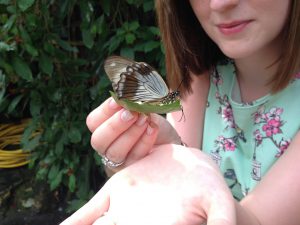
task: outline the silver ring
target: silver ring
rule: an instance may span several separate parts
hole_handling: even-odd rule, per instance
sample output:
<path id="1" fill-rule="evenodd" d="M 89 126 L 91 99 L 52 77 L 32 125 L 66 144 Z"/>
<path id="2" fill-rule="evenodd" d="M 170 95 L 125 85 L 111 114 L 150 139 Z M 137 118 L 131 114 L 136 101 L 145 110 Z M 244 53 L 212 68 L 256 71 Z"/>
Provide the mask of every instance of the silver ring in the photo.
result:
<path id="1" fill-rule="evenodd" d="M 118 162 L 114 162 L 109 159 L 105 156 L 102 156 L 102 163 L 106 166 L 110 168 L 115 168 L 121 166 L 125 161 L 120 162 L 116 163 Z"/>

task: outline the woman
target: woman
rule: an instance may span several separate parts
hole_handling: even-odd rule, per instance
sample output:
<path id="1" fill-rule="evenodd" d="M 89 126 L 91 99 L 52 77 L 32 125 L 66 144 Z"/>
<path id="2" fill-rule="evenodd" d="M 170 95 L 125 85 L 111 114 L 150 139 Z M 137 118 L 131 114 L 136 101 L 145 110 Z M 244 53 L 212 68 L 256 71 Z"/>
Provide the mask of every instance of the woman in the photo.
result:
<path id="1" fill-rule="evenodd" d="M 300 154 L 300 144 L 299 121 L 300 106 L 295 102 L 300 93 L 300 53 L 298 45 L 300 38 L 300 3 L 296 0 L 192 0 L 188 1 L 170 0 L 157 0 L 156 5 L 162 37 L 166 50 L 166 63 L 169 83 L 174 90 L 183 79 L 182 104 L 186 120 L 178 123 L 181 113 L 171 113 L 166 120 L 156 115 L 151 115 L 151 119 L 123 109 L 110 98 L 87 117 L 87 125 L 93 133 L 91 142 L 93 146 L 106 160 L 113 172 L 120 171 L 114 175 L 92 200 L 62 224 L 200 224 L 206 222 L 211 225 L 230 224 L 281 224 L 290 225 L 299 224 L 300 218 L 298 211 L 300 204 L 300 181 L 298 177 Z"/>

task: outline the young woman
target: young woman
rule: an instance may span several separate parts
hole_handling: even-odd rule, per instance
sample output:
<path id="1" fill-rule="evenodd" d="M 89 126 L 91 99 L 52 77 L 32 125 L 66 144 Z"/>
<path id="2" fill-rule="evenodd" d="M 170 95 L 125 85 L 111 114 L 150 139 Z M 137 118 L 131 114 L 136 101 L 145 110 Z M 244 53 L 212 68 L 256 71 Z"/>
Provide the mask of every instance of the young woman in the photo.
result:
<path id="1" fill-rule="evenodd" d="M 170 0 L 157 0 L 157 10 L 162 37 L 166 51 L 166 64 L 169 83 L 174 90 L 183 79 L 181 91 L 185 121 L 179 121 L 182 112 L 170 113 L 166 119 L 157 115 L 151 115 L 150 119 L 142 115 L 125 110 L 109 99 L 91 113 L 87 119 L 87 125 L 93 133 L 91 143 L 98 152 L 105 157 L 107 165 L 115 172 L 121 170 L 113 176 L 92 200 L 66 220 L 62 224 L 113 224 L 117 225 L 138 224 L 165 225 L 178 224 L 201 224 L 206 222 L 211 225 L 239 224 L 276 225 L 295 225 L 300 223 L 300 180 L 298 174 L 300 170 L 300 106 L 297 99 L 300 94 L 300 2 L 296 0 L 194 0 L 187 1 Z"/>

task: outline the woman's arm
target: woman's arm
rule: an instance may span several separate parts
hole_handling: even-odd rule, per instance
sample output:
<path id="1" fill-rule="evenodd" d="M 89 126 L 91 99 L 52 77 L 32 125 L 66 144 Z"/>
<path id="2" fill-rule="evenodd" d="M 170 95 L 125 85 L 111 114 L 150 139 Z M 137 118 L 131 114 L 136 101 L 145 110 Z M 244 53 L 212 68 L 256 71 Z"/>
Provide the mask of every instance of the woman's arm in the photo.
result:
<path id="1" fill-rule="evenodd" d="M 204 122 L 205 111 L 207 102 L 207 98 L 209 89 L 209 74 L 208 73 L 198 76 L 192 75 L 193 82 L 192 83 L 192 93 L 188 95 L 184 96 L 181 102 L 183 109 L 184 116 L 181 111 L 171 113 L 167 115 L 167 119 L 173 126 L 177 131 L 183 142 L 187 144 L 187 146 L 196 148 L 201 149 L 202 143 L 202 137 Z"/>
<path id="2" fill-rule="evenodd" d="M 296 225 L 300 224 L 300 174 L 299 176 L 300 168 L 300 132 L 298 132 L 287 150 L 273 166 L 263 178 L 261 182 L 256 186 L 254 190 L 247 195 L 237 206 L 238 224 L 254 224 L 252 223 L 246 223 L 244 211 L 245 210 L 256 217 L 257 223 L 255 224 L 268 225 Z"/>

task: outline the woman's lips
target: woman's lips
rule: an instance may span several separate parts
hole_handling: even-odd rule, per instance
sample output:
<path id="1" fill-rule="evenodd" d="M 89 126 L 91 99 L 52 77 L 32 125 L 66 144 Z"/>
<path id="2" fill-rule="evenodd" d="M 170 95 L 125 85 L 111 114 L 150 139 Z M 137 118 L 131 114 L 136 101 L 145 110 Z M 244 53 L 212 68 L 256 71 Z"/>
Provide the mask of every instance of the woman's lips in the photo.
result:
<path id="1" fill-rule="evenodd" d="M 217 26 L 221 33 L 225 35 L 230 35 L 238 33 L 242 31 L 251 21 L 252 20 L 246 20 L 244 21 L 234 21 L 229 23 L 225 23 L 219 24 Z"/>

